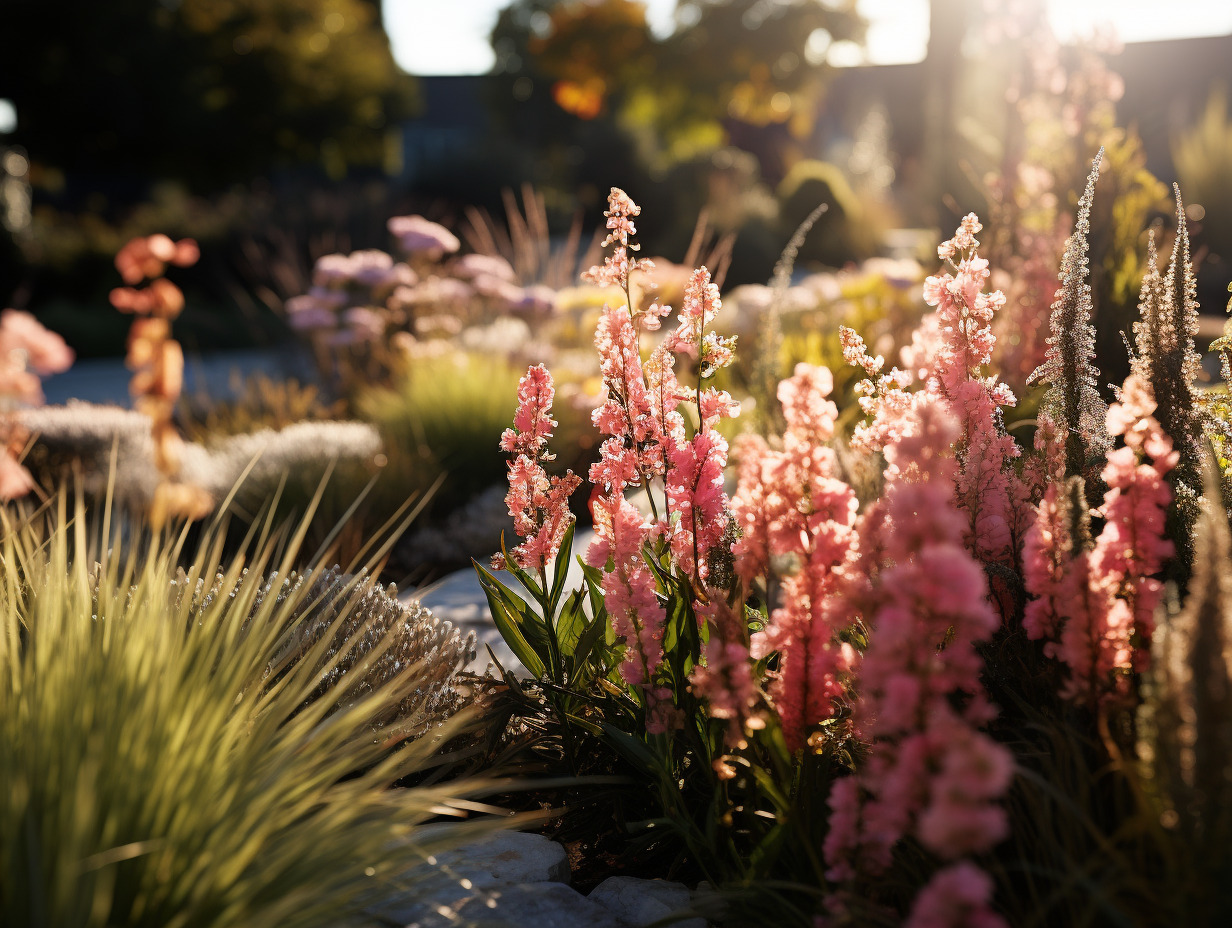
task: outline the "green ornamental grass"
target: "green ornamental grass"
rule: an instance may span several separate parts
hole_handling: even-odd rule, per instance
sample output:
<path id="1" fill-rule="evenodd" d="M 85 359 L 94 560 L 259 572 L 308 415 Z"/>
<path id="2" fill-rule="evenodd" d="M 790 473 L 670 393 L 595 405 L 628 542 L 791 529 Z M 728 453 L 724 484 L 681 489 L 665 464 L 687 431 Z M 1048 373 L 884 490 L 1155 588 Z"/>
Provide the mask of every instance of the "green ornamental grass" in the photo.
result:
<path id="1" fill-rule="evenodd" d="M 194 556 L 186 558 L 181 538 L 133 542 L 105 523 L 95 532 L 80 505 L 73 512 L 62 493 L 57 504 L 24 518 L 0 511 L 0 913 L 4 924 L 30 926 L 341 926 L 391 884 L 406 889 L 406 872 L 417 859 L 491 826 L 484 822 L 418 831 L 421 822 L 476 805 L 463 799 L 485 788 L 475 779 L 402 789 L 395 785 L 440 763 L 440 745 L 469 725 L 466 711 L 446 722 L 436 718 L 422 738 L 423 720 L 405 711 L 452 682 L 457 655 L 399 662 L 374 685 L 363 672 L 399 642 L 395 624 L 373 642 L 369 625 L 354 618 L 372 594 L 363 580 L 328 586 L 344 605 L 312 603 L 322 584 L 269 584 L 271 571 L 287 578 L 300 539 L 265 535 L 243 556 L 220 562 L 220 532 L 207 532 Z M 329 615 L 331 627 L 304 635 L 304 618 Z M 363 660 L 344 668 L 362 642 Z"/>

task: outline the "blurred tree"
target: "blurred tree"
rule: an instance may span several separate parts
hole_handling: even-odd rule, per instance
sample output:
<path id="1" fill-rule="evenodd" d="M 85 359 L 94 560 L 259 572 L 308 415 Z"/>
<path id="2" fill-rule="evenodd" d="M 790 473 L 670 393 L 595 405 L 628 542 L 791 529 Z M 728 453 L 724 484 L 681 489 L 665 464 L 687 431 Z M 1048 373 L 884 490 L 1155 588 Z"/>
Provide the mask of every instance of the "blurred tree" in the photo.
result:
<path id="1" fill-rule="evenodd" d="M 366 0 L 113 0 L 65 4 L 38 0 L 8 0 L 0 10 L 0 88 L 17 106 L 19 124 L 12 140 L 26 147 L 35 163 L 72 176 L 128 178 L 141 187 L 151 178 L 178 179 L 200 190 L 263 173 L 274 164 L 320 162 L 331 175 L 343 174 L 349 164 L 379 164 L 384 154 L 384 130 L 411 113 L 416 100 L 414 80 L 395 67 L 375 4 Z"/>
<path id="2" fill-rule="evenodd" d="M 492 36 L 499 72 L 549 83 L 554 104 L 579 120 L 611 117 L 635 135 L 643 154 L 661 167 L 723 146 L 735 124 L 786 127 L 791 137 L 802 139 L 811 132 L 825 70 L 824 49 L 833 41 L 862 38 L 863 25 L 851 0 L 680 0 L 676 12 L 677 29 L 661 40 L 649 31 L 644 4 L 633 0 L 515 0 L 501 14 Z"/>

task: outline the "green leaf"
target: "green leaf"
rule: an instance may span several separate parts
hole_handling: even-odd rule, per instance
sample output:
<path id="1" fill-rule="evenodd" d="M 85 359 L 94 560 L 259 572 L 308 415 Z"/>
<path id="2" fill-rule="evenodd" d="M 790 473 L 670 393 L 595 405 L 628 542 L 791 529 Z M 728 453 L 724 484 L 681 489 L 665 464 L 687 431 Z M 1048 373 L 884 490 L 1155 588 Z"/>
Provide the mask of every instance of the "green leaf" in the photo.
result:
<path id="1" fill-rule="evenodd" d="M 564 536 L 554 564 L 554 571 L 550 601 L 550 612 L 554 617 L 568 576 L 572 549 L 572 544 L 576 529 L 576 521 L 571 523 Z"/>
<path id="2" fill-rule="evenodd" d="M 637 768 L 658 780 L 662 772 L 662 767 L 657 756 L 639 739 L 607 722 L 601 723 L 604 737 L 612 748 Z"/>
<path id="3" fill-rule="evenodd" d="M 578 638 L 574 653 L 575 666 L 584 665 L 595 647 L 605 636 L 608 624 L 605 610 L 601 611 L 589 624 Z"/>
<path id="4" fill-rule="evenodd" d="M 529 626 L 533 627 L 539 620 L 527 606 L 477 562 L 473 562 L 485 593 L 493 620 L 507 645 L 534 676 L 541 677 L 547 672 L 544 661 L 524 635 L 522 629 Z M 520 615 L 513 601 L 521 604 L 526 611 Z"/>
<path id="5" fill-rule="evenodd" d="M 587 623 L 583 602 L 584 593 L 580 590 L 576 590 L 571 594 L 564 607 L 560 612 L 557 625 L 557 633 L 562 655 L 568 658 L 572 655 L 577 642 Z"/>
<path id="6" fill-rule="evenodd" d="M 577 559 L 582 569 L 592 609 L 592 615 L 597 616 L 604 607 L 604 602 L 602 588 L 602 572 L 598 569 L 586 564 L 579 555 Z"/>
<path id="7" fill-rule="evenodd" d="M 513 559 L 506 546 L 502 531 L 501 542 L 501 551 L 507 568 L 536 600 L 542 600 L 544 593 L 531 574 L 519 566 Z"/>

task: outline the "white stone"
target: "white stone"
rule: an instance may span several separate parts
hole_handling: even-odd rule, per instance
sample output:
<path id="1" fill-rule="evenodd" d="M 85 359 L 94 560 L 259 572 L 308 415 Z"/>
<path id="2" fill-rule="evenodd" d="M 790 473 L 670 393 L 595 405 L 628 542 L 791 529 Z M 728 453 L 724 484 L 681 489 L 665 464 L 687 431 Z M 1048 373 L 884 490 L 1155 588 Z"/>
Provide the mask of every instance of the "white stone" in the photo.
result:
<path id="1" fill-rule="evenodd" d="M 459 872 L 477 872 L 489 874 L 497 880 L 510 883 L 558 882 L 568 884 L 571 876 L 567 853 L 563 846 L 541 835 L 521 832 L 502 831 L 481 840 L 435 855 L 438 866 Z"/>
<path id="2" fill-rule="evenodd" d="M 587 897 L 630 928 L 645 928 L 673 915 L 690 910 L 691 895 L 687 887 L 680 883 L 661 880 L 651 880 L 615 875 L 600 883 Z M 707 928 L 703 918 L 695 917 L 671 923 L 678 928 Z"/>
<path id="3" fill-rule="evenodd" d="M 419 900 L 405 905 L 370 910 L 387 923 L 392 922 L 408 928 L 455 928 L 459 925 L 499 926 L 503 928 L 628 928 L 603 908 L 561 882 L 511 883 L 498 882 L 483 887 L 476 886 L 465 892 Z"/>

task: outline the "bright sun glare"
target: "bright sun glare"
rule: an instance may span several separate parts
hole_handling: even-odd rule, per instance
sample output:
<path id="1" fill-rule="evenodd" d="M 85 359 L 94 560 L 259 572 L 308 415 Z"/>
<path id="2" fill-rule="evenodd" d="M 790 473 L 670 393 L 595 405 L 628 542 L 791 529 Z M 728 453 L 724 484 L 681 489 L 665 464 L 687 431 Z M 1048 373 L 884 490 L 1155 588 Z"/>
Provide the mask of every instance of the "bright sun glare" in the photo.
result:
<path id="1" fill-rule="evenodd" d="M 492 68 L 493 56 L 487 38 L 498 12 L 509 0 L 384 0 L 384 16 L 396 59 L 408 71 L 422 75 L 481 74 Z M 1171 3 L 1165 15 L 1161 15 L 1158 0 L 1048 0 L 1049 18 L 1058 36 L 1065 41 L 1091 34 L 1102 25 L 1112 25 L 1121 41 L 1129 42 L 1232 33 L 1232 4 L 1226 0 L 1186 0 Z M 859 0 L 859 9 L 869 22 L 866 49 L 839 42 L 829 51 L 830 62 L 837 65 L 909 63 L 923 59 L 928 45 L 928 0 Z M 659 34 L 670 31 L 676 0 L 646 0 L 651 27 Z"/>

